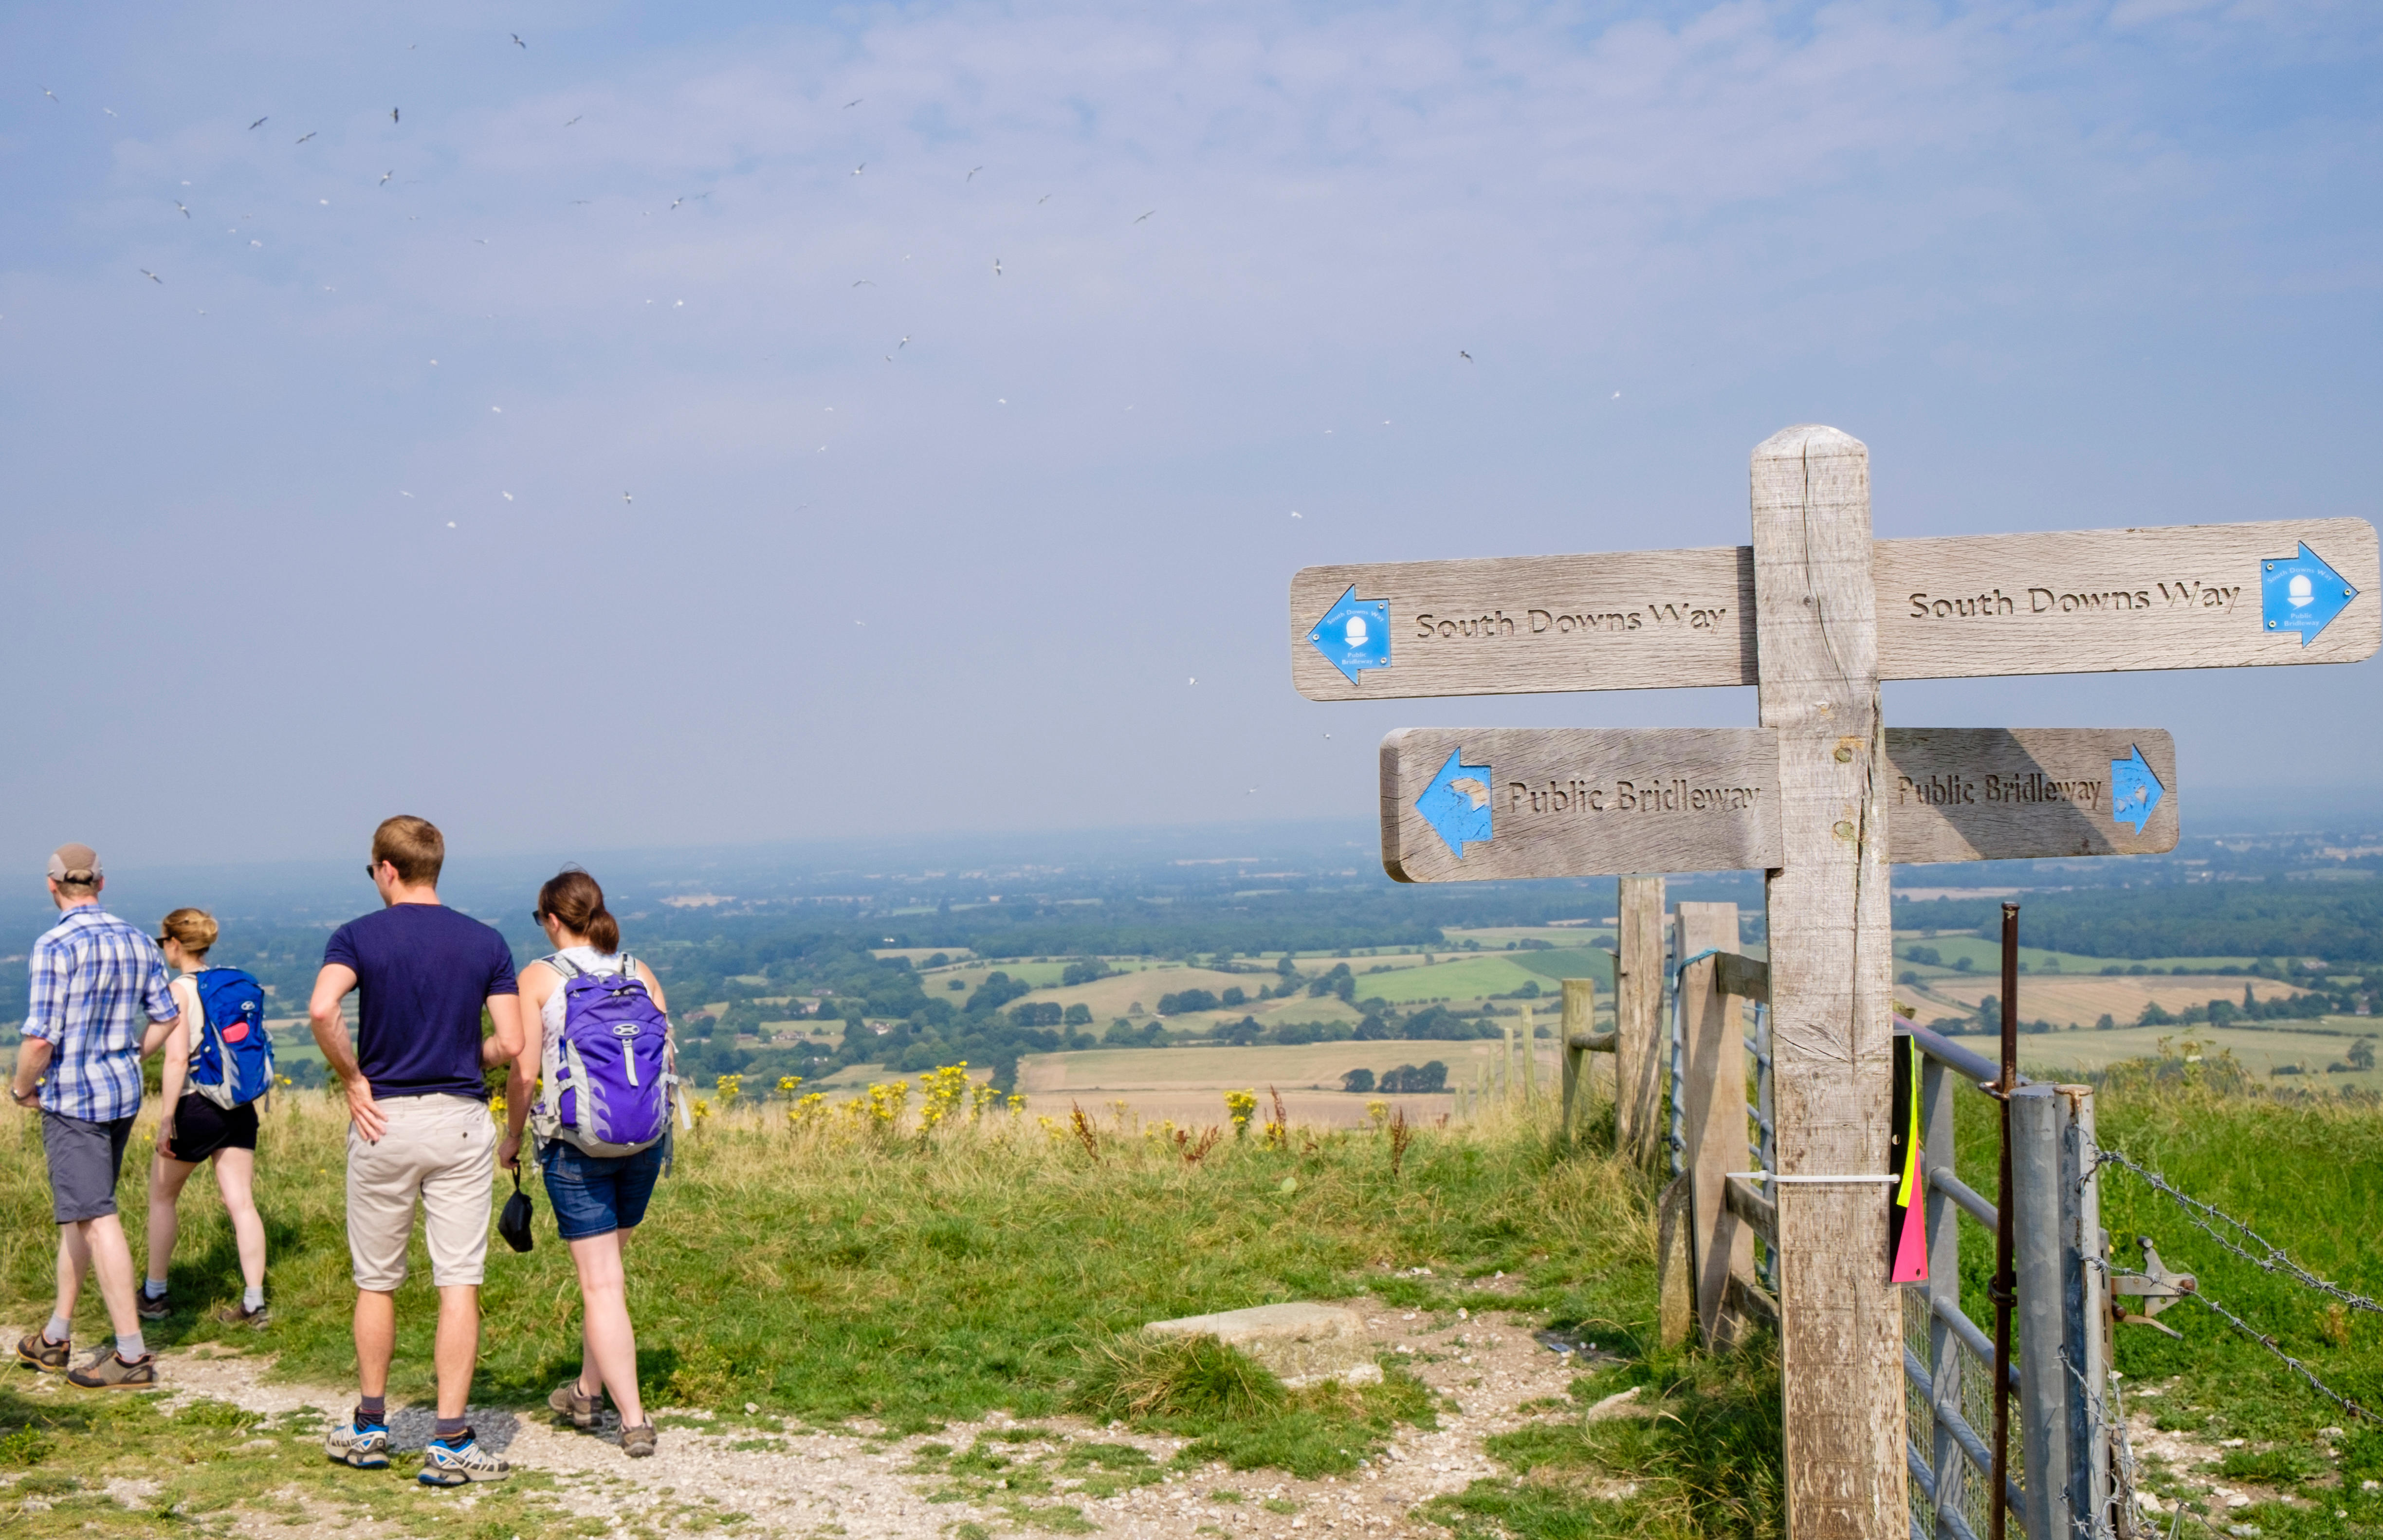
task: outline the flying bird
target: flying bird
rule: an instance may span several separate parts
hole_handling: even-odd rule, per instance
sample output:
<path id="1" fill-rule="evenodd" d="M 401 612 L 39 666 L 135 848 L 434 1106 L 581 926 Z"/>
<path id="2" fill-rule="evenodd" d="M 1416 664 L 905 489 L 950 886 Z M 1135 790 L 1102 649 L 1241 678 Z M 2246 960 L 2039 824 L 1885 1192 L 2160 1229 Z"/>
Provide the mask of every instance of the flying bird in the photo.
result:
<path id="1" fill-rule="evenodd" d="M 633 499 L 630 493 L 624 490 L 623 495 L 624 505 L 633 505 Z"/>
<path id="2" fill-rule="evenodd" d="M 385 173 L 377 185 L 386 185 L 387 182 L 393 178 L 394 174 L 393 169 Z"/>
<path id="3" fill-rule="evenodd" d="M 1459 357 L 1468 362 L 1473 362 L 1472 356 L 1468 351 L 1461 349 Z"/>
<path id="4" fill-rule="evenodd" d="M 509 34 L 516 45 L 525 50 L 526 44 L 520 37 L 518 33 Z"/>
<path id="5" fill-rule="evenodd" d="M 1290 516 L 1294 519 L 1299 519 L 1303 516 L 1297 511 L 1290 511 Z"/>
<path id="6" fill-rule="evenodd" d="M 154 282 L 162 284 L 162 277 L 148 269 L 140 269 L 143 276 L 148 277 Z"/>
<path id="7" fill-rule="evenodd" d="M 400 108 L 393 107 L 391 113 L 392 124 L 400 122 Z"/>
<path id="8" fill-rule="evenodd" d="M 861 176 L 865 170 L 865 163 L 862 163 L 856 166 L 852 173 L 856 177 Z"/>
<path id="9" fill-rule="evenodd" d="M 1000 259 L 996 257 L 994 261 L 993 267 L 995 276 L 1002 276 L 1003 270 Z"/>
<path id="10" fill-rule="evenodd" d="M 511 501 L 515 500 L 512 494 L 508 491 L 506 491 L 501 494 L 505 500 Z"/>
<path id="11" fill-rule="evenodd" d="M 907 346 L 908 341 L 911 339 L 907 333 L 897 344 L 897 351 L 903 347 Z"/>
<path id="12" fill-rule="evenodd" d="M 303 144 L 317 135 L 318 131 L 311 131 L 294 142 L 298 144 Z"/>
<path id="13" fill-rule="evenodd" d="M 184 214 L 186 218 L 191 217 L 191 212 L 185 204 L 181 203 L 179 200 L 175 200 L 177 208 Z"/>
<path id="14" fill-rule="evenodd" d="M 964 180 L 964 181 L 972 181 L 973 176 L 984 168 L 982 165 L 970 169 Z"/>
<path id="15" fill-rule="evenodd" d="M 53 101 L 63 105 L 59 98 L 46 87 L 42 87 L 43 95 Z"/>
<path id="16" fill-rule="evenodd" d="M 865 98 L 856 98 L 845 104 L 845 108 L 847 110 L 861 105 Z"/>
<path id="17" fill-rule="evenodd" d="M 674 200 L 666 211 L 673 210 L 679 206 L 685 201 L 683 196 Z"/>
<path id="18" fill-rule="evenodd" d="M 116 117 L 120 116 L 114 112 L 112 108 L 104 106 L 103 111 L 106 116 Z"/>
<path id="19" fill-rule="evenodd" d="M 262 117 L 249 125 L 249 129 L 253 131 L 269 121 L 269 117 Z"/>
<path id="20" fill-rule="evenodd" d="M 1053 194 L 1047 193 L 1037 201 L 1037 207 L 1048 202 L 1050 198 Z"/>
<path id="21" fill-rule="evenodd" d="M 563 126 L 568 127 L 575 125 L 585 115 L 576 116 L 572 119 L 568 120 Z"/>
<path id="22" fill-rule="evenodd" d="M 1154 210 L 1145 212 L 1132 222 L 1137 225 L 1145 221 L 1157 211 Z"/>
<path id="23" fill-rule="evenodd" d="M 856 280 L 851 287 L 857 287 L 867 286 L 875 287 L 873 280 Z"/>

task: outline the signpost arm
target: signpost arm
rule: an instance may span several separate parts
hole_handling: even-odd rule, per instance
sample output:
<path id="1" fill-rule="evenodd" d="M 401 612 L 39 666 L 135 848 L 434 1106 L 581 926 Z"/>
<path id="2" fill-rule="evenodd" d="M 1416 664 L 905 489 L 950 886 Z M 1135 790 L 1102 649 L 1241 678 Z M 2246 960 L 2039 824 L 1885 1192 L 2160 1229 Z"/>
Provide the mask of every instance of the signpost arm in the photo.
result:
<path id="1" fill-rule="evenodd" d="M 1651 1164 L 1662 1132 L 1661 1078 L 1665 1056 L 1661 1015 L 1662 996 L 1664 878 L 1639 876 L 1620 879 L 1616 971 L 1616 1149 L 1641 1167 Z"/>
<path id="2" fill-rule="evenodd" d="M 1888 1170 L 1892 1079 L 1892 961 L 1885 814 L 1888 767 L 1879 708 L 1878 638 L 1866 446 L 1832 427 L 1805 425 L 1782 431 L 1753 451 L 1751 487 L 1759 720 L 1777 733 L 1783 864 L 1765 878 L 1779 1171 L 1790 1175 L 1858 1175 Z M 1885 1256 L 1887 1197 L 1876 1183 L 1809 1183 L 1779 1189 L 1781 1336 L 1789 1540 L 1898 1540 L 1908 1533 L 1901 1314 Z"/>

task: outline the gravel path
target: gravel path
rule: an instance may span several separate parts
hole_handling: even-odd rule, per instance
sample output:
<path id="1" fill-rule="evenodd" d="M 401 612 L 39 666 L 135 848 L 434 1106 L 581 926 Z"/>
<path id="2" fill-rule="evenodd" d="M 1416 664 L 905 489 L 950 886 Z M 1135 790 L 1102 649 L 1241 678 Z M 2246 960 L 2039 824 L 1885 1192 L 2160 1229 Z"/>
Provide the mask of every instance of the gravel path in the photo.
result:
<path id="1" fill-rule="evenodd" d="M 1433 1432 L 1403 1427 L 1384 1456 L 1351 1476 L 1303 1481 L 1272 1470 L 1235 1472 L 1213 1464 L 1101 1497 L 1068 1461 L 1069 1452 L 1124 1444 L 1168 1462 L 1183 1442 L 1059 1417 L 1021 1423 L 999 1413 L 928 1435 L 889 1438 L 862 1424 L 837 1433 L 803 1432 L 749 1412 L 661 1409 L 659 1455 L 633 1462 L 620 1455 L 615 1439 L 556 1427 L 547 1416 L 475 1407 L 470 1415 L 482 1440 L 517 1465 L 552 1474 L 561 1502 L 578 1513 L 657 1525 L 698 1509 L 748 1516 L 738 1534 L 858 1536 L 931 1540 L 972 1523 L 994 1534 L 1029 1529 L 1023 1509 L 1071 1507 L 1102 1534 L 1122 1537 L 1444 1534 L 1408 1516 L 1416 1505 L 1503 1470 L 1484 1453 L 1483 1439 L 1546 1415 L 1579 1417 L 1563 1397 L 1584 1361 L 1597 1355 L 1536 1339 L 1528 1317 L 1408 1312 L 1358 1298 L 1373 1339 L 1452 1402 Z M 171 1398 L 214 1398 L 266 1413 L 347 1406 L 352 1388 L 270 1381 L 265 1357 L 213 1356 L 204 1349 L 160 1357 Z M 965 1450 L 981 1439 L 1022 1468 L 1048 1474 L 1050 1487 L 1021 1502 L 985 1481 L 957 1485 L 934 1470 L 940 1451 Z M 428 1410 L 406 1407 L 392 1413 L 393 1444 L 417 1450 L 431 1432 Z M 310 1526 L 272 1521 L 254 1526 L 256 1534 L 308 1534 Z"/>

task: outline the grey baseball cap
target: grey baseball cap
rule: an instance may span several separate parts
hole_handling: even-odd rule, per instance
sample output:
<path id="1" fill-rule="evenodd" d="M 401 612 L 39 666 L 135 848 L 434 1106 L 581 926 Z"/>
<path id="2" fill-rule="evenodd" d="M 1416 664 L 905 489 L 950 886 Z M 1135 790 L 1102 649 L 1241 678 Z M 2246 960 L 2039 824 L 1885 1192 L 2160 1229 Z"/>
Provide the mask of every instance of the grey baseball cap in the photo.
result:
<path id="1" fill-rule="evenodd" d="M 85 844 L 70 843 L 57 848 L 49 858 L 47 875 L 51 880 L 62 882 L 88 883 L 97 880 L 104 874 L 97 852 Z"/>

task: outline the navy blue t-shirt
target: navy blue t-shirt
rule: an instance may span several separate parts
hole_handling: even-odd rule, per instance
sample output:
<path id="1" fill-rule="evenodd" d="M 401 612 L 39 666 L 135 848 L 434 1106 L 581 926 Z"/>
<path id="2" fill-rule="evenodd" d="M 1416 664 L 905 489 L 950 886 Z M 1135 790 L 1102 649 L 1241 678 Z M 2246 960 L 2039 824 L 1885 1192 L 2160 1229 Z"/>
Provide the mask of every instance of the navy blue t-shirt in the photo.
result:
<path id="1" fill-rule="evenodd" d="M 519 993 L 510 948 L 495 929 L 441 905 L 399 904 L 352 920 L 332 933 L 323 962 L 349 967 L 359 979 L 359 1021 L 356 1048 L 360 1069 L 377 1100 L 443 1093 L 487 1100 L 480 1059 L 482 1009 L 488 997 Z"/>

